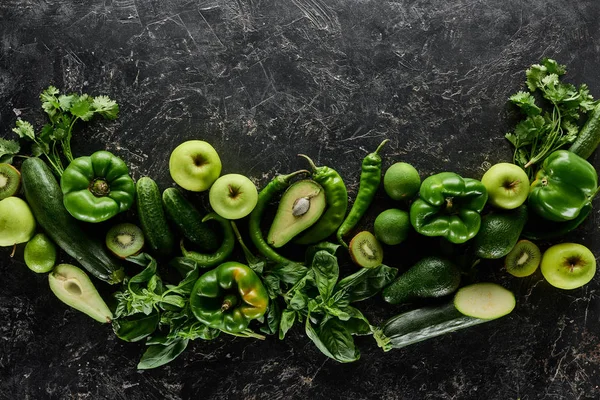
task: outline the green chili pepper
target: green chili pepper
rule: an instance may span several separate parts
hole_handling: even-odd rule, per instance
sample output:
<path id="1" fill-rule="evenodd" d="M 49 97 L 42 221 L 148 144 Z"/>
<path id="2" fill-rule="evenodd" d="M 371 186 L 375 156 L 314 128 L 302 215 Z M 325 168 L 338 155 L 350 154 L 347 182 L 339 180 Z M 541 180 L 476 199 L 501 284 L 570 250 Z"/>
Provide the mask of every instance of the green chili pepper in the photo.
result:
<path id="1" fill-rule="evenodd" d="M 249 227 L 249 234 L 250 238 L 257 249 L 264 257 L 276 263 L 285 264 L 292 262 L 292 261 L 279 254 L 269 246 L 262 233 L 260 225 L 263 213 L 275 194 L 279 193 L 289 186 L 293 178 L 301 173 L 310 173 L 305 170 L 300 170 L 287 175 L 279 175 L 273 178 L 259 193 L 257 204 L 250 214 L 248 223 Z"/>
<path id="2" fill-rule="evenodd" d="M 246 331 L 251 320 L 261 318 L 266 312 L 269 302 L 269 296 L 258 275 L 246 265 L 236 262 L 226 262 L 214 269 L 205 273 L 196 281 L 190 296 L 190 305 L 193 313 L 199 321 L 213 328 L 218 329 L 226 333 L 236 334 Z"/>
<path id="3" fill-rule="evenodd" d="M 63 194 L 63 201 L 65 207 L 73 217 L 82 221 L 95 223 L 104 221 L 130 208 L 133 203 L 135 195 L 135 185 L 129 174 L 128 168 L 123 160 L 107 151 L 98 151 L 89 156 L 79 157 L 72 161 L 65 170 L 62 175 L 60 183 Z"/>
<path id="4" fill-rule="evenodd" d="M 317 222 L 301 234 L 295 241 L 297 244 L 310 244 L 315 243 L 327 238 L 336 231 L 343 221 L 346 214 L 348 202 L 348 196 L 346 187 L 342 178 L 334 169 L 324 166 L 317 167 L 311 159 L 307 155 L 300 154 L 300 156 L 306 158 L 310 165 L 313 171 L 313 179 L 320 184 L 324 188 L 326 197 L 327 209 Z"/>
<path id="5" fill-rule="evenodd" d="M 222 229 L 223 233 L 223 241 L 220 247 L 213 254 L 205 254 L 193 251 L 188 251 L 184 246 L 184 239 L 181 240 L 180 245 L 181 250 L 184 257 L 189 258 L 197 262 L 200 267 L 212 267 L 220 264 L 223 262 L 232 254 L 235 242 L 235 236 L 229 220 L 226 219 L 213 212 L 205 216 L 202 221 L 203 222 L 214 219 L 218 222 Z"/>
<path id="6" fill-rule="evenodd" d="M 337 239 L 344 247 L 348 247 L 343 238 L 360 220 L 372 202 L 380 184 L 382 171 L 381 170 L 382 161 L 379 152 L 390 139 L 386 139 L 380 144 L 374 152 L 367 155 L 363 160 L 359 188 L 356 198 L 349 213 L 337 231 Z"/>

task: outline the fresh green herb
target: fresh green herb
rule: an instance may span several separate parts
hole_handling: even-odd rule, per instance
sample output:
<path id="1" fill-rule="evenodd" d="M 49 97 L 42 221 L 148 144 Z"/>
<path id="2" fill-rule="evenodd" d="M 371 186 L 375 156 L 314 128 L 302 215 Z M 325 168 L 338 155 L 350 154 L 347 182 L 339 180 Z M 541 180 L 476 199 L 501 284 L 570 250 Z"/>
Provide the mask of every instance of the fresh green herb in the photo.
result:
<path id="1" fill-rule="evenodd" d="M 20 146 L 17 141 L 0 138 L 0 163 L 6 163 L 11 164 L 14 156 L 18 154 L 20 150 Z"/>
<path id="2" fill-rule="evenodd" d="M 106 96 L 92 97 L 86 94 L 80 95 L 73 93 L 62 96 L 57 88 L 50 86 L 39 95 L 42 102 L 42 108 L 49 118 L 50 122 L 42 127 L 41 131 L 36 134 L 33 126 L 28 121 L 17 120 L 16 127 L 12 130 L 21 138 L 32 142 L 32 152 L 34 156 L 44 155 L 54 170 L 56 174 L 60 176 L 64 170 L 63 162 L 60 155 L 61 151 L 69 164 L 74 159 L 71 149 L 71 141 L 74 125 L 78 120 L 88 121 L 97 115 L 109 120 L 113 120 L 117 118 L 119 110 L 117 103 Z M 0 141 L 0 151 L 3 146 Z"/>
<path id="3" fill-rule="evenodd" d="M 182 272 L 183 278 L 177 285 L 165 284 L 157 273 L 157 261 L 147 254 L 143 253 L 127 260 L 146 267 L 141 272 L 126 281 L 122 290 L 114 294 L 117 302 L 113 323 L 113 329 L 116 335 L 123 340 L 132 342 L 144 339 L 149 347 L 142 357 L 138 369 L 155 368 L 171 361 L 184 351 L 190 340 L 200 339 L 211 340 L 217 337 L 220 332 L 205 325 L 197 320 L 190 309 L 189 298 L 193 285 L 199 276 L 199 266 L 192 260 L 181 257 L 172 260 L 171 266 Z"/>
<path id="4" fill-rule="evenodd" d="M 513 162 L 525 169 L 543 161 L 547 155 L 567 144 L 574 142 L 578 135 L 579 128 L 578 123 L 580 116 L 592 110 L 596 104 L 586 84 L 581 84 L 578 88 L 571 84 L 561 82 L 561 78 L 566 72 L 566 67 L 551 59 L 544 59 L 541 64 L 532 65 L 526 72 L 526 81 L 529 92 L 520 91 L 510 97 L 510 102 L 516 105 L 526 117 L 518 123 L 514 131 L 505 135 L 506 139 L 515 147 Z M 534 94 L 539 92 L 548 105 L 538 106 Z M 535 172 L 533 167 L 528 172 L 530 177 L 534 176 Z"/>
<path id="5" fill-rule="evenodd" d="M 269 271 L 264 279 L 273 292 L 282 296 L 287 306 L 280 314 L 279 323 L 279 338 L 283 339 L 291 327 L 297 322 L 303 322 L 307 336 L 312 340 L 322 353 L 335 360 L 343 363 L 355 361 L 361 356 L 354 343 L 353 335 L 372 334 L 371 326 L 363 314 L 349 303 L 366 299 L 374 295 L 394 279 L 398 270 L 384 265 L 371 269 L 363 269 L 339 281 L 339 266 L 335 255 L 338 245 L 327 243 L 321 243 L 307 249 L 306 258 L 307 267 L 290 263 L 277 266 Z M 292 284 L 291 288 L 283 291 L 279 285 Z"/>

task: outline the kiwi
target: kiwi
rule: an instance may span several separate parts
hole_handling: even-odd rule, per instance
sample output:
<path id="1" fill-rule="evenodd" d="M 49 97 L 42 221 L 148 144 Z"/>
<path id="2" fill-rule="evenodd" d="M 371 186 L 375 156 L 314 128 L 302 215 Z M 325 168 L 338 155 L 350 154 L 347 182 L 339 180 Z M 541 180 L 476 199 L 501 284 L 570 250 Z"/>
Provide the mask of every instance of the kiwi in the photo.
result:
<path id="1" fill-rule="evenodd" d="M 110 228 L 106 236 L 106 245 L 110 251 L 118 257 L 125 258 L 136 254 L 140 252 L 144 245 L 144 238 L 142 230 L 137 226 L 131 223 L 120 223 Z"/>
<path id="2" fill-rule="evenodd" d="M 8 197 L 15 195 L 19 191 L 21 179 L 21 174 L 16 168 L 9 164 L 5 163 L 0 163 L 0 201 Z"/>
<path id="3" fill-rule="evenodd" d="M 508 273 L 517 277 L 525 277 L 533 274 L 540 264 L 542 255 L 540 250 L 537 245 L 530 241 L 526 240 L 520 240 L 508 254 L 505 259 L 505 267 Z"/>
<path id="4" fill-rule="evenodd" d="M 362 231 L 352 238 L 349 245 L 350 256 L 355 263 L 366 268 L 373 268 L 381 265 L 383 258 L 383 249 L 381 245 L 374 235 L 367 231 Z"/>

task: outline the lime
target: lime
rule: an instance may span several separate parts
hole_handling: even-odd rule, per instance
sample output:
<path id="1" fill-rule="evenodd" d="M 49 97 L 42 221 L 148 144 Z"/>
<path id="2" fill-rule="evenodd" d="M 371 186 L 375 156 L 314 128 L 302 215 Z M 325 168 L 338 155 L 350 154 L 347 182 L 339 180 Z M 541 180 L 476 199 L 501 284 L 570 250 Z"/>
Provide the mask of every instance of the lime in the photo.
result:
<path id="1" fill-rule="evenodd" d="M 383 243 L 389 245 L 395 245 L 404 241 L 407 237 L 411 229 L 411 224 L 408 212 L 398 209 L 388 209 L 378 215 L 374 222 L 374 233 L 377 239 Z"/>
<path id="2" fill-rule="evenodd" d="M 49 237 L 43 233 L 38 233 L 26 244 L 24 252 L 24 259 L 27 266 L 33 271 L 37 273 L 44 273 L 49 272 L 54 268 L 57 253 L 55 244 L 51 241 Z"/>
<path id="3" fill-rule="evenodd" d="M 421 180 L 418 171 L 410 164 L 403 162 L 398 162 L 388 168 L 384 176 L 384 188 L 387 194 L 394 200 L 400 200 L 409 199 L 416 195 L 421 185 Z"/>

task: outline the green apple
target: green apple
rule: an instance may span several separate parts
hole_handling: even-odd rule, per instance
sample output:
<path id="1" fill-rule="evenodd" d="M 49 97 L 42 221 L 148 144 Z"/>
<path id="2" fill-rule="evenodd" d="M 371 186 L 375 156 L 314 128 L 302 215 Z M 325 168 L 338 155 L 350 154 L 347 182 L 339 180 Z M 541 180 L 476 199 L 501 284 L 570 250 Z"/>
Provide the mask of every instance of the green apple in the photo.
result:
<path id="1" fill-rule="evenodd" d="M 580 244 L 574 243 L 561 243 L 551 247 L 544 252 L 541 263 L 541 271 L 545 279 L 553 286 L 563 289 L 574 289 L 582 286 L 589 282 L 595 274 L 596 268 L 596 262 L 595 257 L 591 251 L 586 247 Z"/>
<path id="2" fill-rule="evenodd" d="M 35 219 L 27 203 L 19 197 L 9 197 L 0 201 L 0 246 L 11 246 L 29 241 L 35 233 L 36 223 Z"/>
<path id="3" fill-rule="evenodd" d="M 498 163 L 489 168 L 483 176 L 481 181 L 486 188 L 488 193 L 488 202 L 495 207 L 503 209 L 515 209 L 524 203 L 528 197 L 530 185 L 529 184 L 529 179 L 525 171 L 520 167 L 514 164 L 508 163 Z"/>
<path id="4" fill-rule="evenodd" d="M 227 174 L 218 178 L 211 187 L 209 193 L 209 201 L 212 208 L 219 215 L 224 218 L 233 220 L 242 218 L 248 215 L 254 208 L 258 201 L 258 192 L 256 187 L 252 181 L 246 176 L 239 174 Z"/>
<path id="5" fill-rule="evenodd" d="M 180 186 L 184 189 L 196 192 L 204 191 L 210 188 L 221 173 L 222 166 L 220 158 L 214 147 L 205 141 L 197 140 L 191 140 L 182 143 L 172 151 L 169 162 L 169 168 L 172 179 Z"/>

